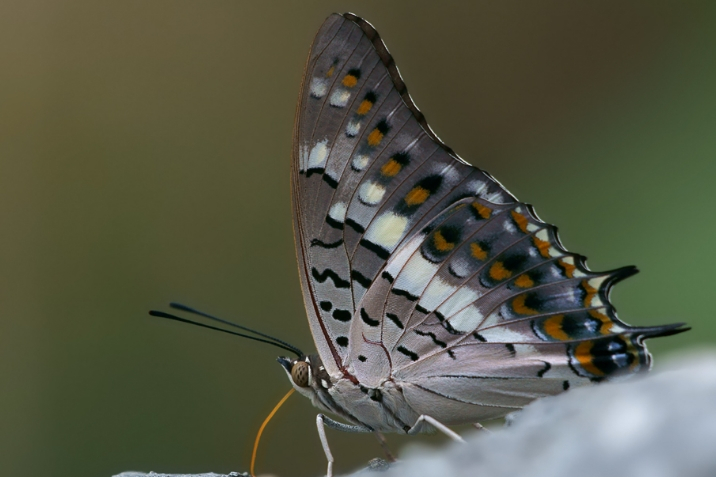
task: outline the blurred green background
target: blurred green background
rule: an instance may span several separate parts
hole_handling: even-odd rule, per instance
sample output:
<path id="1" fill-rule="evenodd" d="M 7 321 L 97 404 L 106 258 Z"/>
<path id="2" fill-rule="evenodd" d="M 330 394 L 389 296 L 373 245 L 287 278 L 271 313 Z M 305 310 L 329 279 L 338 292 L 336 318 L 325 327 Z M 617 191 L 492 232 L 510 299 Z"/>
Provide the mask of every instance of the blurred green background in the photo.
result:
<path id="1" fill-rule="evenodd" d="M 612 296 L 623 319 L 635 325 L 687 321 L 693 332 L 650 343 L 658 368 L 668 354 L 716 343 L 716 321 L 713 316 L 716 174 L 716 10 L 714 2 L 609 1 L 411 2 L 274 2 L 147 0 L 97 1 L 7 0 L 0 3 L 0 474 L 5 475 L 108 476 L 127 469 L 178 472 L 247 470 L 255 430 L 290 385 L 275 360 L 278 350 L 217 333 L 147 317 L 146 312 L 176 299 L 279 336 L 306 350 L 313 349 L 300 294 L 291 232 L 289 174 L 292 127 L 302 69 L 313 35 L 329 12 L 353 11 L 375 24 L 393 54 L 414 98 L 437 133 L 465 159 L 489 171 L 522 200 L 535 204 L 542 218 L 559 226 L 566 248 L 588 255 L 593 270 L 636 264 L 643 272 L 619 285 Z M 257 471 L 296 476 L 319 475 L 326 467 L 314 426 L 315 412 L 306 400 L 293 396 L 268 427 L 260 451 Z M 329 432 L 339 471 L 346 471 L 381 453 L 373 437 Z M 390 437 L 399 448 L 407 439 Z"/>

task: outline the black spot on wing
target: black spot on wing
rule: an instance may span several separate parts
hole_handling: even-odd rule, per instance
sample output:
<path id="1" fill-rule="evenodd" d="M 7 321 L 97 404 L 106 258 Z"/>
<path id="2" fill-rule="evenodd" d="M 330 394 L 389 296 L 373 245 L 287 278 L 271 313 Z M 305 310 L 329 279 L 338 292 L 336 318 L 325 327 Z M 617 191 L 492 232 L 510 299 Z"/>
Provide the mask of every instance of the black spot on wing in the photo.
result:
<path id="1" fill-rule="evenodd" d="M 392 313 L 386 313 L 386 317 L 390 319 L 399 329 L 404 329 L 404 325 L 403 324 L 398 317 L 398 316 Z"/>
<path id="2" fill-rule="evenodd" d="M 322 177 L 324 182 L 331 187 L 331 188 L 336 189 L 338 185 L 338 181 L 333 178 L 326 173 L 324 173 Z"/>
<path id="3" fill-rule="evenodd" d="M 364 308 L 361 308 L 360 314 L 362 319 L 367 325 L 372 327 L 376 327 L 380 325 L 380 321 L 378 320 L 372 319 L 367 313 Z"/>
<path id="4" fill-rule="evenodd" d="M 323 248 L 328 249 L 336 248 L 343 244 L 343 239 L 340 239 L 335 242 L 330 243 L 326 243 L 322 241 L 319 239 L 312 239 L 311 242 L 311 247 L 316 246 Z"/>
<path id="5" fill-rule="evenodd" d="M 372 90 L 365 94 L 365 96 L 364 99 L 374 104 L 377 100 L 377 94 L 373 91 Z"/>
<path id="6" fill-rule="evenodd" d="M 351 276 L 352 280 L 358 283 L 365 288 L 369 288 L 372 282 L 372 280 L 356 270 L 352 270 L 351 272 Z"/>
<path id="7" fill-rule="evenodd" d="M 516 355 L 516 351 L 514 345 L 510 343 L 508 343 L 505 345 L 512 357 L 515 357 Z"/>
<path id="8" fill-rule="evenodd" d="M 378 123 L 375 128 L 376 129 L 382 134 L 385 135 L 390 129 L 390 127 L 386 120 L 387 119 L 383 119 L 378 122 Z"/>
<path id="9" fill-rule="evenodd" d="M 545 367 L 538 371 L 537 376 L 541 378 L 543 377 L 545 373 L 549 371 L 551 368 L 551 364 L 548 362 L 544 361 Z"/>
<path id="10" fill-rule="evenodd" d="M 394 160 L 403 167 L 409 164 L 410 160 L 410 155 L 406 152 L 399 152 L 392 156 L 393 161 Z"/>
<path id="11" fill-rule="evenodd" d="M 340 336 L 336 338 L 336 342 L 339 346 L 343 347 L 347 347 L 348 345 L 348 338 L 344 336 Z"/>
<path id="12" fill-rule="evenodd" d="M 331 311 L 332 307 L 332 303 L 329 301 L 321 301 L 320 304 L 321 309 L 327 312 Z"/>
<path id="13" fill-rule="evenodd" d="M 394 277 L 393 277 L 386 271 L 384 271 L 381 275 L 381 277 L 385 279 L 390 283 L 391 283 L 394 281 Z"/>
<path id="14" fill-rule="evenodd" d="M 417 306 L 416 304 L 415 310 L 423 314 L 428 314 L 431 312 L 419 304 Z"/>
<path id="15" fill-rule="evenodd" d="M 414 352 L 409 350 L 403 346 L 399 346 L 396 350 L 407 356 L 413 361 L 417 361 L 420 357 Z"/>
<path id="16" fill-rule="evenodd" d="M 435 334 L 431 332 L 424 332 L 420 330 L 414 330 L 415 333 L 420 336 L 427 336 L 431 338 L 434 344 L 441 347 L 441 348 L 445 348 L 447 345 L 446 343 L 440 340 L 438 340 Z"/>
<path id="17" fill-rule="evenodd" d="M 418 297 L 409 293 L 408 291 L 394 288 L 390 290 L 394 294 L 398 296 L 403 296 L 410 301 L 415 301 L 419 298 Z"/>
<path id="18" fill-rule="evenodd" d="M 455 329 L 450 323 L 450 322 L 446 320 L 443 314 L 438 311 L 435 311 L 434 314 L 438 319 L 445 330 L 449 332 L 451 334 L 456 335 L 465 334 L 462 332 L 460 332 Z"/>
<path id="19" fill-rule="evenodd" d="M 344 224 L 334 219 L 327 215 L 325 220 L 328 225 L 334 228 L 339 230 L 343 230 L 344 228 Z"/>
<path id="20" fill-rule="evenodd" d="M 336 288 L 350 288 L 350 282 L 338 276 L 333 270 L 329 269 L 324 270 L 321 274 L 316 268 L 312 268 L 312 275 L 314 279 L 320 283 L 324 283 L 329 277 L 333 281 Z"/>
<path id="21" fill-rule="evenodd" d="M 365 356 L 361 355 L 358 356 L 359 361 L 364 362 L 368 359 Z"/>
<path id="22" fill-rule="evenodd" d="M 570 388 L 570 384 L 568 380 L 565 380 L 563 383 L 563 390 L 565 391 L 569 389 Z"/>
<path id="23" fill-rule="evenodd" d="M 338 321 L 344 322 L 348 322 L 351 320 L 352 316 L 351 312 L 347 310 L 337 309 L 335 309 L 332 314 L 332 317 Z"/>
<path id="24" fill-rule="evenodd" d="M 474 338 L 480 341 L 481 342 L 486 342 L 486 340 L 482 335 L 477 332 L 473 332 L 472 334 Z"/>
<path id="25" fill-rule="evenodd" d="M 307 178 L 314 174 L 323 174 L 325 171 L 326 170 L 322 167 L 319 167 L 315 168 L 311 168 L 306 171 L 306 176 Z"/>
<path id="26" fill-rule="evenodd" d="M 382 247 L 369 241 L 365 239 L 361 239 L 359 243 L 361 246 L 373 252 L 380 258 L 384 260 L 388 259 L 390 255 L 390 252 Z"/>
<path id="27" fill-rule="evenodd" d="M 352 219 L 348 218 L 347 220 L 346 218 L 345 224 L 347 225 L 357 232 L 361 234 L 365 233 L 365 228 L 356 222 Z"/>

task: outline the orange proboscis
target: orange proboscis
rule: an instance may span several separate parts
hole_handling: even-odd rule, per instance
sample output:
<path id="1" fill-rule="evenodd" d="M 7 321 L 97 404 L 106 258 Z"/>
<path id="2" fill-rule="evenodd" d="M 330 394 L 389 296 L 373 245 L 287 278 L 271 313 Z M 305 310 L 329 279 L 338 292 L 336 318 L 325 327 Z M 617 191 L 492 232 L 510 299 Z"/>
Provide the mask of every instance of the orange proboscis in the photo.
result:
<path id="1" fill-rule="evenodd" d="M 250 473 L 252 477 L 255 477 L 255 473 L 254 471 L 257 452 L 258 446 L 263 432 L 266 426 L 278 410 L 285 402 L 295 390 L 294 388 L 291 388 L 289 392 L 285 395 L 273 409 L 265 419 L 260 427 L 255 440 L 253 449 L 252 454 L 250 466 Z"/>

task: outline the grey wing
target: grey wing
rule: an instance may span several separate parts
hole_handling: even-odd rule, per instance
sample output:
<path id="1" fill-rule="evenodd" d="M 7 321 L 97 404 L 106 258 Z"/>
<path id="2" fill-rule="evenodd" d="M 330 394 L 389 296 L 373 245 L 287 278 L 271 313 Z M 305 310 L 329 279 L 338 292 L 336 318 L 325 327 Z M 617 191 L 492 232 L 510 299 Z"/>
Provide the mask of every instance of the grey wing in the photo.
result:
<path id="1" fill-rule="evenodd" d="M 495 202 L 512 202 L 512 196 L 487 174 L 465 163 L 438 139 L 412 101 L 387 49 L 371 25 L 353 14 L 330 16 L 319 31 L 310 52 L 300 97 L 294 134 L 292 180 L 295 237 L 302 287 L 312 333 L 320 355 L 329 373 L 334 374 L 347 364 L 350 332 L 355 320 L 362 320 L 357 305 L 397 248 L 453 202 L 467 196 L 485 197 Z"/>
<path id="2" fill-rule="evenodd" d="M 448 424 L 499 417 L 542 396 L 554 394 L 574 386 L 648 369 L 651 360 L 642 340 L 677 332 L 678 324 L 636 329 L 619 320 L 608 296 L 612 284 L 637 272 L 633 266 L 601 273 L 590 272 L 581 256 L 567 252 L 559 241 L 555 227 L 540 221 L 530 206 L 522 203 L 495 204 L 478 198 L 466 198 L 450 206 L 399 249 L 364 298 L 359 310 L 372 318 L 377 326 L 364 324 L 352 334 L 351 357 L 364 356 L 354 361 L 351 371 L 360 381 L 374 379 L 376 369 L 380 369 L 381 355 L 375 352 L 375 343 L 380 343 L 390 363 L 389 377 L 401 385 L 406 401 L 419 413 L 427 413 Z"/>

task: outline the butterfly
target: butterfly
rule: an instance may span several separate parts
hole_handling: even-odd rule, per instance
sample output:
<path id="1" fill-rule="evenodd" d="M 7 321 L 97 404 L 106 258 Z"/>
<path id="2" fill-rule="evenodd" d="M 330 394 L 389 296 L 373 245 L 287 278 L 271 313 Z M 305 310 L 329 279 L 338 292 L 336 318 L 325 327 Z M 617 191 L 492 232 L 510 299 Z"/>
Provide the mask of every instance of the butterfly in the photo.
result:
<path id="1" fill-rule="evenodd" d="M 355 432 L 394 432 L 411 434 L 438 429 L 459 440 L 447 425 L 475 423 L 505 416 L 536 399 L 580 386 L 648 370 L 652 361 L 643 340 L 686 331 L 682 323 L 651 327 L 631 327 L 619 319 L 609 300 L 610 287 L 638 271 L 634 266 L 599 273 L 588 270 L 582 255 L 567 252 L 560 242 L 555 227 L 540 220 L 531 205 L 520 202 L 488 173 L 468 164 L 438 138 L 412 100 L 392 58 L 376 30 L 364 19 L 348 13 L 331 15 L 320 28 L 311 47 L 301 87 L 294 130 L 291 175 L 294 233 L 304 302 L 317 354 L 306 355 L 290 344 L 240 326 L 265 341 L 295 353 L 297 358 L 279 357 L 294 389 L 311 400 L 320 411 L 339 417 L 344 423 L 319 413 L 316 421 L 331 477 L 333 460 L 323 427 Z"/>

